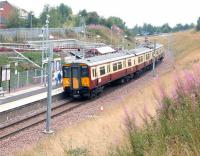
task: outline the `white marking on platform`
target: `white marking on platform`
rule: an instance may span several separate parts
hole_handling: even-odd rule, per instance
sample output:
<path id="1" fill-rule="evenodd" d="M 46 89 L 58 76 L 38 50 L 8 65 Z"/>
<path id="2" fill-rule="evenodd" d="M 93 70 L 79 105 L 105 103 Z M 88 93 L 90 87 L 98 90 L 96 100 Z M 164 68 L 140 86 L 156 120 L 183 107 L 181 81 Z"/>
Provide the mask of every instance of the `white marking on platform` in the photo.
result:
<path id="1" fill-rule="evenodd" d="M 25 98 L 15 101 L 7 103 L 0 105 L 0 113 L 5 111 L 9 111 L 8 110 L 16 108 L 30 103 L 44 99 L 47 97 L 47 92 L 43 92 L 45 93 L 42 93 L 35 95 Z M 59 93 L 63 92 L 63 89 L 62 88 L 58 88 L 53 90 L 52 91 L 52 96 L 55 95 L 59 94 Z"/>

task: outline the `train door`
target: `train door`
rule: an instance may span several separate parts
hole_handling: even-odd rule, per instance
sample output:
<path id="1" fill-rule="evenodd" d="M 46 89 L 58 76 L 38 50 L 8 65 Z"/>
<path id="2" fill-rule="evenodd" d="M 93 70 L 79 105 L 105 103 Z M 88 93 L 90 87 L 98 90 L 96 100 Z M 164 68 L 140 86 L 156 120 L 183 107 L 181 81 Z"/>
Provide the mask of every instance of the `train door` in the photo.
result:
<path id="1" fill-rule="evenodd" d="M 79 89 L 80 87 L 80 67 L 74 66 L 72 66 L 71 69 L 71 80 L 72 84 L 71 82 L 71 88 L 75 89 Z"/>

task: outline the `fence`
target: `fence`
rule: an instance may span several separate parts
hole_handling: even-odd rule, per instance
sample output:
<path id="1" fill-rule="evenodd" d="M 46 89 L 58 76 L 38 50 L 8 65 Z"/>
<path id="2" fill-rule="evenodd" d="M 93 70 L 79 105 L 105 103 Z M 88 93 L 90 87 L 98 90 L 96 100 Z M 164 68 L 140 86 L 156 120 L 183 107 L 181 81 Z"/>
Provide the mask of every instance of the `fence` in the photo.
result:
<path id="1" fill-rule="evenodd" d="M 14 39 L 15 41 L 30 40 L 35 40 L 39 39 L 42 33 L 42 28 L 12 28 L 8 29 L 0 29 L 0 39 L 3 40 L 10 39 Z M 82 27 L 76 27 L 67 29 L 63 28 L 49 28 L 49 33 L 52 34 L 57 34 L 58 36 L 62 36 L 66 34 L 67 33 L 72 31 L 76 33 L 81 31 L 82 29 Z"/>
<path id="2" fill-rule="evenodd" d="M 10 89 L 13 90 L 14 90 L 25 87 L 32 85 L 36 85 L 42 83 L 41 77 L 42 73 L 42 71 L 38 69 L 34 69 L 36 70 L 29 70 L 21 72 L 18 72 L 16 75 L 12 70 L 11 73 L 10 79 L 11 77 L 10 84 Z M 5 88 L 3 89 L 8 91 L 9 89 L 9 83 L 8 81 L 4 81 L 3 83 L 2 81 L 2 87 Z"/>

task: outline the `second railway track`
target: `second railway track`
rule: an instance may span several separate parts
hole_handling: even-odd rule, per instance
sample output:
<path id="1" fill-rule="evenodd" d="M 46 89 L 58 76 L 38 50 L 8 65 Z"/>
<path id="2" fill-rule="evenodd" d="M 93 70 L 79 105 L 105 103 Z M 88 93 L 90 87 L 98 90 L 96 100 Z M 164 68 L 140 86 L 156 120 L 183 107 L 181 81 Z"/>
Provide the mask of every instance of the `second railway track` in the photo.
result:
<path id="1" fill-rule="evenodd" d="M 19 120 L 14 121 L 14 119 L 12 122 L 5 124 L 1 124 L 0 127 L 0 140 L 2 140 L 14 135 L 19 132 L 24 130 L 28 128 L 43 122 L 46 120 L 46 109 L 42 109 L 44 110 L 38 111 L 38 112 L 25 117 Z M 74 100 L 70 99 L 69 100 L 65 100 L 59 101 L 57 105 L 53 107 L 52 108 L 52 114 L 51 116 L 52 118 L 64 113 L 65 113 L 78 107 L 83 104 L 85 103 L 81 102 L 71 102 Z"/>

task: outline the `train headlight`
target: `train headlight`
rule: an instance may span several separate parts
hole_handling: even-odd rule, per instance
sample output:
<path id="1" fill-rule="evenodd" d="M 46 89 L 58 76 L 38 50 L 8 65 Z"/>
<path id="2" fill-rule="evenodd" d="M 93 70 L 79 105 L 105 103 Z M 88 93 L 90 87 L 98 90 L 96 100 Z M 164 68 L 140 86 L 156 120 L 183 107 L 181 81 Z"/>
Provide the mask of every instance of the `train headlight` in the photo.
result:
<path id="1" fill-rule="evenodd" d="M 89 87 L 89 78 L 87 77 L 83 77 L 82 79 L 81 77 L 81 82 L 83 87 Z"/>

